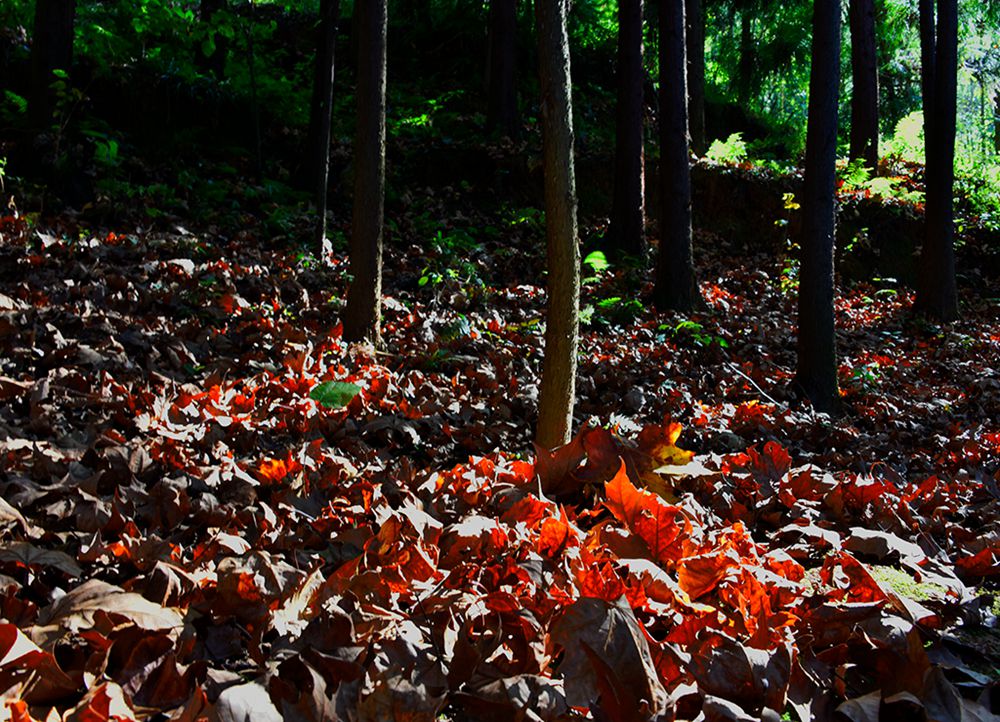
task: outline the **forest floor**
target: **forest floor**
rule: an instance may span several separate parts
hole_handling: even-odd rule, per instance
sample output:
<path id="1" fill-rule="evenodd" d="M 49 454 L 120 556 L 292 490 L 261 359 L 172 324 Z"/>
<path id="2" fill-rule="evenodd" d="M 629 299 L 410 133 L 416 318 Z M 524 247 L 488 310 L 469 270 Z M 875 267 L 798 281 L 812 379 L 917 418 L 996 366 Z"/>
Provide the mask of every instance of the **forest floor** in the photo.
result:
<path id="1" fill-rule="evenodd" d="M 347 280 L 342 248 L 321 259 L 248 223 L 234 233 L 84 228 L 68 214 L 31 228 L 11 216 L 0 221 L 0 685 L 10 719 L 305 720 L 570 719 L 591 711 L 595 719 L 835 719 L 986 720 L 999 708 L 1000 647 L 994 598 L 1000 552 L 1000 299 L 965 294 L 962 321 L 941 327 L 912 316 L 910 291 L 881 284 L 840 287 L 837 304 L 843 415 L 817 415 L 792 392 L 796 267 L 787 257 L 740 254 L 722 238 L 698 234 L 695 247 L 705 309 L 685 317 L 649 309 L 650 274 L 630 266 L 587 265 L 575 441 L 554 453 L 531 448 L 545 322 L 541 215 L 512 209 L 484 213 L 457 188 L 411 192 L 412 213 L 393 220 L 385 264 L 384 349 L 342 343 L 338 318 Z M 318 396 L 317 388 L 348 393 L 340 400 Z"/>

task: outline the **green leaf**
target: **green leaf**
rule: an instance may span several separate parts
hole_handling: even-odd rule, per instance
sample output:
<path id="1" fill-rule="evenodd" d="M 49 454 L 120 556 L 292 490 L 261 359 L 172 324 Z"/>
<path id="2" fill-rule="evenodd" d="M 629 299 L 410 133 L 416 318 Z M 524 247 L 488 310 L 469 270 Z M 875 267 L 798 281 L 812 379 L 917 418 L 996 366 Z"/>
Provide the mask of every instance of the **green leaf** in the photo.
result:
<path id="1" fill-rule="evenodd" d="M 600 251 L 592 251 L 583 261 L 584 265 L 588 266 L 596 273 L 600 273 L 609 269 L 610 265 L 604 253 Z"/>
<path id="2" fill-rule="evenodd" d="M 333 381 L 328 381 L 315 386 L 310 393 L 310 398 L 327 408 L 342 408 L 348 405 L 361 390 L 360 386 L 352 383 Z"/>

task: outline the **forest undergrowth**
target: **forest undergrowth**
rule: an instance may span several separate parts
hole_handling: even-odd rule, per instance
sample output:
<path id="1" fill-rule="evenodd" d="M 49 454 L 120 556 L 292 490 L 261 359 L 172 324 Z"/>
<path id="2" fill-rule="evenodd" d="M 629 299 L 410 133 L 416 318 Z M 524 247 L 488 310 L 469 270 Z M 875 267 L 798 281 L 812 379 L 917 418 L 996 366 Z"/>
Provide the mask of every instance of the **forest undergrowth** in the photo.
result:
<path id="1" fill-rule="evenodd" d="M 795 262 L 778 254 L 745 255 L 718 236 L 695 235 L 704 309 L 685 317 L 648 309 L 649 275 L 627 264 L 587 265 L 575 440 L 555 453 L 531 447 L 544 328 L 544 249 L 538 215 L 507 210 L 484 217 L 456 191 L 416 192 L 413 201 L 425 214 L 397 219 L 387 245 L 383 349 L 342 343 L 337 319 L 346 287 L 346 254 L 338 249 L 324 259 L 249 227 L 228 235 L 84 229 L 68 214 L 31 227 L 13 216 L 0 220 L 0 618 L 0 688 L 9 690 L 2 719 L 306 720 L 657 719 L 836 719 L 994 719 L 1000 658 L 994 595 L 1000 559 L 1000 299 L 966 294 L 961 322 L 941 327 L 912 316 L 912 293 L 886 283 L 841 285 L 837 304 L 843 415 L 816 415 L 794 390 Z M 437 229 L 436 244 L 415 234 L 429 223 Z"/>

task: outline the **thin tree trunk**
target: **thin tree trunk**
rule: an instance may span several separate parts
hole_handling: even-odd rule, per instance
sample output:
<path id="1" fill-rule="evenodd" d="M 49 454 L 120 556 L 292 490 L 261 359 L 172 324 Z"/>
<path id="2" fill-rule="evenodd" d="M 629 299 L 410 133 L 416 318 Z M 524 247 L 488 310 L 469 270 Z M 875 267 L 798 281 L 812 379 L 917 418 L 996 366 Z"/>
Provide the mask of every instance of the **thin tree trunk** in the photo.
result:
<path id="1" fill-rule="evenodd" d="M 62 70 L 68 73 L 72 67 L 75 11 L 76 5 L 75 0 L 36 0 L 31 53 L 31 92 L 29 98 L 29 120 L 35 128 L 48 127 L 52 122 L 56 105 L 51 86 L 54 79 L 53 71 Z"/>
<path id="2" fill-rule="evenodd" d="M 653 300 L 656 308 L 688 311 L 694 308 L 698 295 L 693 265 L 690 160 L 688 144 L 684 5 L 681 0 L 661 1 L 659 14 L 660 36 L 660 160 L 662 217 L 660 223 L 660 244 Z"/>
<path id="3" fill-rule="evenodd" d="M 348 341 L 368 340 L 376 344 L 380 341 L 383 224 L 385 179 L 385 114 L 387 0 L 368 0 L 355 5 L 355 21 L 359 39 L 359 56 L 357 76 L 357 127 L 354 146 L 355 179 L 350 258 L 351 281 L 344 316 L 343 338 Z"/>
<path id="4" fill-rule="evenodd" d="M 748 3 L 741 12 L 740 27 L 740 55 L 738 67 L 737 102 L 744 111 L 748 109 L 753 83 L 753 69 L 756 56 L 752 26 L 753 13 Z"/>
<path id="5" fill-rule="evenodd" d="M 925 138 L 925 184 L 926 192 L 925 215 L 926 235 L 921 253 L 916 302 L 916 309 L 942 321 L 949 321 L 959 317 L 955 271 L 953 210 L 954 154 L 956 123 L 957 87 L 957 39 L 958 17 L 957 0 L 938 0 L 937 33 L 935 47 L 932 99 L 933 132 Z"/>
<path id="6" fill-rule="evenodd" d="M 850 0 L 849 11 L 853 89 L 851 101 L 850 154 L 851 159 L 862 159 L 867 167 L 874 173 L 878 170 L 878 70 L 877 66 L 874 0 Z"/>
<path id="7" fill-rule="evenodd" d="M 552 448 L 569 442 L 572 430 L 579 317 L 580 275 L 580 255 L 577 237 L 576 194 L 573 154 L 573 130 L 569 47 L 566 26 L 566 0 L 545 0 L 535 3 L 540 75 L 548 273 L 545 347 L 539 404 L 539 419 L 536 440 L 541 447 Z"/>
<path id="8" fill-rule="evenodd" d="M 705 123 L 705 26 L 701 0 L 685 0 L 687 57 L 689 124 L 692 149 L 699 156 L 703 154 L 707 148 Z"/>
<path id="9" fill-rule="evenodd" d="M 993 126 L 993 144 L 995 153 L 1000 155 L 1000 90 L 996 90 L 994 95 L 993 102 L 994 107 Z"/>
<path id="10" fill-rule="evenodd" d="M 806 150 L 802 205 L 803 221 L 800 241 L 801 259 L 798 307 L 798 352 L 796 380 L 818 411 L 835 412 L 839 399 L 837 373 L 834 301 L 835 164 L 836 158 L 840 57 L 840 0 L 814 0 L 813 15 L 812 62 L 810 76 Z"/>
<path id="11" fill-rule="evenodd" d="M 314 178 L 314 201 L 317 213 L 316 242 L 318 251 L 322 254 L 326 241 L 326 225 L 331 125 L 335 71 L 335 51 L 338 26 L 340 0 L 321 0 L 319 29 L 312 101 L 311 106 L 308 151 L 310 158 L 309 165 L 315 168 Z"/>
<path id="12" fill-rule="evenodd" d="M 615 165 L 613 200 L 608 237 L 609 248 L 621 254 L 644 256 L 646 249 L 644 227 L 644 135 L 643 131 L 644 99 L 643 38 L 643 0 L 620 0 L 618 10 L 619 21 L 618 50 Z"/>
<path id="13" fill-rule="evenodd" d="M 932 133 L 934 103 L 933 99 L 935 67 L 935 33 L 934 0 L 919 0 L 919 20 L 921 63 L 921 85 L 925 146 L 930 140 Z"/>
<path id="14" fill-rule="evenodd" d="M 491 0 L 489 20 L 489 51 L 487 129 L 491 130 L 499 128 L 503 134 L 509 138 L 515 138 L 519 135 L 520 121 L 517 104 L 516 81 L 516 24 L 517 4 L 516 0 Z"/>

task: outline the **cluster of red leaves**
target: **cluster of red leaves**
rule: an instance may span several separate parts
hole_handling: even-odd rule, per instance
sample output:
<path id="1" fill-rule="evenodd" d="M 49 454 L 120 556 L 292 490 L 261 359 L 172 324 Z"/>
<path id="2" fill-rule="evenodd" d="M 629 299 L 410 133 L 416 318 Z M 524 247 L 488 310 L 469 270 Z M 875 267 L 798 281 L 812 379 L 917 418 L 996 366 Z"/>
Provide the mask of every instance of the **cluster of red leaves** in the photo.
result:
<path id="1" fill-rule="evenodd" d="M 950 629 L 983 616 L 974 584 L 996 576 L 1000 548 L 995 479 L 965 471 L 971 457 L 935 459 L 939 477 L 856 470 L 817 448 L 832 438 L 858 439 L 859 429 L 825 430 L 802 411 L 755 399 L 755 385 L 773 388 L 780 356 L 731 365 L 721 345 L 661 333 L 656 319 L 586 339 L 584 407 L 616 409 L 614 429 L 586 426 L 569 446 L 527 460 L 492 449 L 526 447 L 535 374 L 523 358 L 541 342 L 513 311 L 535 290 L 510 286 L 482 305 L 456 299 L 485 333 L 445 339 L 456 317 L 436 298 L 426 305 L 387 304 L 395 351 L 385 358 L 344 344 L 329 326 L 333 273 L 304 271 L 283 255 L 232 247 L 225 254 L 179 239 L 144 243 L 122 236 L 68 242 L 45 236 L 0 244 L 5 269 L 0 294 L 1 396 L 0 683 L 11 720 L 297 720 L 574 719 L 760 719 L 792 709 L 800 718 L 865 720 L 925 712 L 935 719 L 989 719 L 989 684 Z M 326 409 L 309 398 L 314 385 L 331 379 L 357 383 L 363 390 L 345 409 Z M 877 580 L 875 570 L 892 564 L 937 592 L 918 602 Z M 775 331 L 761 326 L 710 330 L 744 349 Z M 710 300 L 734 308 L 745 306 L 732 281 L 720 278 Z M 681 424 L 649 418 L 669 411 L 686 418 L 696 454 L 681 449 Z M 681 363 L 690 371 L 684 386 L 672 376 Z M 468 450 L 482 452 L 466 463 L 450 464 Z M 764 439 L 783 432 L 794 448 Z"/>

